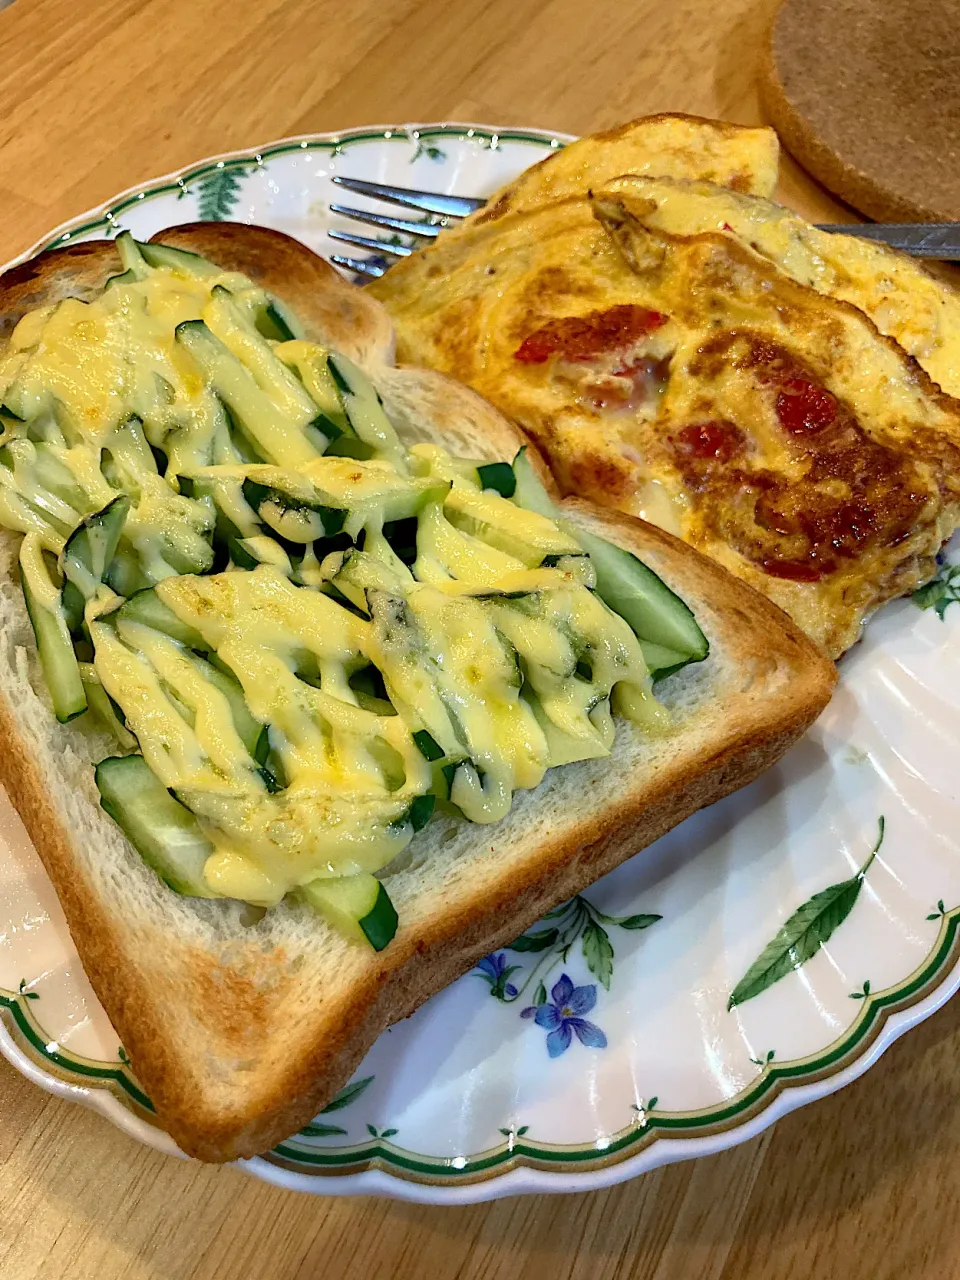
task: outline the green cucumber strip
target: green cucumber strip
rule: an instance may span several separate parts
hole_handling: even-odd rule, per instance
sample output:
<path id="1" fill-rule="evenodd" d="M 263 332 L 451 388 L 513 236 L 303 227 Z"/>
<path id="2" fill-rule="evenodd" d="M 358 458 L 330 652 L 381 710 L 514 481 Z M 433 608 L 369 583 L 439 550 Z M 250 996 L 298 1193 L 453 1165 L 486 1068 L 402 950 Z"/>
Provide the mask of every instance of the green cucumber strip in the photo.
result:
<path id="1" fill-rule="evenodd" d="M 596 590 L 605 603 L 628 623 L 638 637 L 651 674 L 657 676 L 661 670 L 675 671 L 688 662 L 704 660 L 709 651 L 709 645 L 691 610 L 658 576 L 631 553 L 578 527 L 569 526 L 545 489 L 530 462 L 524 446 L 512 463 L 518 484 L 513 500 L 519 505 L 559 521 L 570 530 L 591 558 L 597 577 Z"/>
<path id="2" fill-rule="evenodd" d="M 242 492 L 245 500 L 255 511 L 271 494 L 270 488 L 246 477 L 242 483 Z"/>
<path id="3" fill-rule="evenodd" d="M 413 739 L 419 751 L 429 763 L 442 758 L 446 754 L 429 732 L 425 730 L 420 730 L 413 733 Z"/>
<path id="4" fill-rule="evenodd" d="M 584 549 L 589 553 L 597 575 L 597 591 L 606 604 L 628 622 L 643 646 L 645 642 L 672 650 L 688 660 L 699 661 L 706 657 L 710 648 L 689 607 L 634 555 L 618 546 L 578 528 L 576 534 Z"/>
<path id="5" fill-rule="evenodd" d="M 345 433 L 352 436 L 353 430 L 346 415 L 338 388 L 330 369 L 326 353 L 317 347 L 310 355 L 305 355 L 300 351 L 292 355 L 288 348 L 282 346 L 276 350 L 276 354 L 293 368 L 320 412 L 321 419 L 317 424 L 331 441 Z"/>
<path id="6" fill-rule="evenodd" d="M 56 718 L 61 723 L 67 723 L 87 710 L 87 699 L 70 633 L 60 604 L 50 610 L 41 603 L 42 584 L 30 584 L 31 575 L 21 560 L 21 578 L 24 598 L 36 641 L 45 683 L 50 694 Z"/>
<path id="7" fill-rule="evenodd" d="M 125 285 L 133 283 L 139 278 L 135 272 L 131 270 L 126 270 L 108 278 L 104 285 L 104 291 L 108 290 L 113 287 L 121 285 Z"/>
<path id="8" fill-rule="evenodd" d="M 257 764 L 261 765 L 265 765 L 271 749 L 268 726 L 263 725 L 252 752 L 253 757 Z"/>
<path id="9" fill-rule="evenodd" d="M 397 715 L 396 710 L 388 698 L 382 676 L 378 669 L 371 664 L 359 669 L 350 675 L 348 683 L 360 707 L 377 715 L 391 717 Z M 361 597 L 366 601 L 361 590 Z"/>
<path id="10" fill-rule="evenodd" d="M 512 466 L 506 462 L 496 462 L 477 466 L 477 474 L 482 488 L 490 488 L 495 490 L 502 496 L 508 499 L 514 496 L 517 484 L 516 476 Z"/>
<path id="11" fill-rule="evenodd" d="M 576 537 L 565 521 L 549 520 L 538 513 L 530 512 L 495 492 L 478 492 L 473 489 L 453 486 L 443 506 L 443 515 L 456 529 L 476 537 L 496 550 L 513 556 L 531 569 L 540 565 L 545 555 L 577 554 L 580 550 Z"/>
<path id="12" fill-rule="evenodd" d="M 225 346 L 252 376 L 256 384 L 284 416 L 292 421 L 316 425 L 316 407 L 307 390 L 293 372 L 279 359 L 270 343 L 263 337 L 245 312 L 237 305 L 229 291 L 220 286 L 215 286 L 203 313 L 209 329 Z M 324 436 L 320 445 L 322 452 L 329 440 Z"/>
<path id="13" fill-rule="evenodd" d="M 689 658 L 681 653 L 648 641 L 643 641 L 643 648 L 644 655 L 649 669 L 655 672 L 657 678 L 663 678 L 672 671 L 687 664 Z"/>
<path id="14" fill-rule="evenodd" d="M 199 656 L 191 655 L 191 659 L 206 680 L 221 692 L 227 699 L 237 733 L 249 753 L 255 759 L 265 727 L 249 711 L 241 684 L 232 674 L 228 674 L 221 665 L 215 665 Z M 263 760 L 256 763 L 263 764 Z"/>
<path id="15" fill-rule="evenodd" d="M 136 242 L 140 255 L 149 266 L 155 268 L 168 268 L 201 278 L 221 275 L 220 269 L 202 256 L 189 251 L 153 241 L 151 242 Z"/>
<path id="16" fill-rule="evenodd" d="M 293 566 L 287 552 L 272 538 L 262 535 L 250 538 L 229 539 L 227 546 L 234 564 L 238 567 L 246 569 L 256 568 L 260 564 L 267 564 L 275 566 L 283 573 L 289 575 L 293 573 Z"/>
<path id="17" fill-rule="evenodd" d="M 261 764 L 257 771 L 269 794 L 276 794 L 283 790 L 284 786 L 272 771 L 267 767 Z"/>
<path id="18" fill-rule="evenodd" d="M 62 568 L 67 579 L 74 584 L 86 601 L 92 599 L 115 555 L 131 500 L 125 495 L 120 495 L 101 510 L 86 518 L 66 542 L 62 555 Z"/>
<path id="19" fill-rule="evenodd" d="M 115 238 L 115 245 L 125 272 L 131 272 L 135 280 L 144 280 L 149 273 L 149 267 L 142 254 L 141 247 L 129 231 L 123 231 Z"/>
<path id="20" fill-rule="evenodd" d="M 242 482 L 243 497 L 269 526 L 282 536 L 294 542 L 312 542 L 318 538 L 335 536 L 342 530 L 347 514 L 345 510 L 316 503 L 308 503 L 279 489 L 269 487 L 248 478 Z"/>
<path id="21" fill-rule="evenodd" d="M 562 518 L 560 512 L 540 480 L 527 454 L 527 446 L 522 446 L 514 459 L 512 466 L 515 479 L 515 490 L 513 498 L 517 505 L 555 520 Z"/>
<path id="22" fill-rule="evenodd" d="M 63 612 L 69 631 L 73 634 L 79 631 L 84 621 L 84 614 L 85 602 L 82 595 L 74 583 L 66 579 L 63 584 L 61 597 Z"/>
<path id="23" fill-rule="evenodd" d="M 326 456 L 335 456 L 348 457 L 361 461 L 369 461 L 374 455 L 375 451 L 372 446 L 352 434 L 343 434 L 331 441 L 325 452 Z"/>
<path id="24" fill-rule="evenodd" d="M 280 410 L 247 369 L 210 330 L 202 320 L 182 322 L 175 330 L 176 340 L 188 351 L 198 368 L 227 407 L 239 428 L 269 461 L 278 465 L 295 465 L 313 460 L 323 453 L 311 441 L 305 430 L 315 418 L 312 402 L 309 411 L 293 417 Z"/>
<path id="25" fill-rule="evenodd" d="M 434 812 L 436 798 L 431 792 L 414 798 L 407 810 L 391 825 L 396 827 L 411 826 L 414 832 L 418 832 L 427 825 Z"/>
<path id="26" fill-rule="evenodd" d="M 79 666 L 89 709 L 115 737 L 119 746 L 126 751 L 134 751 L 138 745 L 137 739 L 128 729 L 119 709 L 104 689 L 92 665 L 84 663 Z"/>
<path id="27" fill-rule="evenodd" d="M 115 593 L 126 598 L 150 586 L 150 581 L 143 571 L 138 557 L 131 547 L 120 545 L 104 575 L 104 581 Z"/>
<path id="28" fill-rule="evenodd" d="M 167 635 L 189 648 L 204 651 L 210 648 L 200 633 L 180 620 L 174 612 L 157 595 L 153 587 L 138 591 L 125 601 L 116 614 L 117 619 L 141 623 Z"/>
<path id="29" fill-rule="evenodd" d="M 326 918 L 330 924 L 355 941 L 365 940 L 377 951 L 383 950 L 395 935 L 398 924 L 397 913 L 384 886 L 372 874 L 362 873 L 351 876 L 312 881 L 298 890 L 301 899 Z"/>
<path id="30" fill-rule="evenodd" d="M 346 416 L 357 437 L 368 444 L 375 454 L 391 461 L 402 473 L 406 473 L 406 452 L 384 411 L 373 383 L 359 367 L 342 355 L 331 353 L 328 358 L 330 372 L 341 393 Z"/>
<path id="31" fill-rule="evenodd" d="M 95 776 L 103 809 L 118 825 L 143 859 L 172 890 L 184 895 L 210 898 L 218 896 L 209 889 L 203 875 L 204 864 L 214 848 L 203 833 L 194 815 L 174 798 L 151 771 L 140 755 L 107 758 L 96 767 Z"/>
<path id="32" fill-rule="evenodd" d="M 359 920 L 360 927 L 373 949 L 381 952 L 395 936 L 398 926 L 398 915 L 386 889 L 382 883 L 378 881 L 378 894 L 374 905 L 368 913 Z"/>
<path id="33" fill-rule="evenodd" d="M 278 342 L 283 342 L 296 339 L 299 335 L 297 322 L 278 299 L 270 299 L 257 311 L 256 320 L 257 328 L 263 337 Z"/>

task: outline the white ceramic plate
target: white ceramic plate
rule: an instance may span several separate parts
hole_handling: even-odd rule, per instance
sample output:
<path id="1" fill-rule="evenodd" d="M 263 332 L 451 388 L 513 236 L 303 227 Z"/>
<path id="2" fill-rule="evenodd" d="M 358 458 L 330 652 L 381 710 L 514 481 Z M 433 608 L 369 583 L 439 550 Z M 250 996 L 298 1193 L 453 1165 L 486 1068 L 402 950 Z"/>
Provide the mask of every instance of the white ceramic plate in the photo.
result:
<path id="1" fill-rule="evenodd" d="M 300 1135 L 243 1167 L 267 1181 L 323 1194 L 376 1193 L 439 1203 L 467 1202 L 526 1191 L 572 1191 L 607 1185 L 669 1161 L 710 1153 L 743 1141 L 789 1110 L 841 1087 L 865 1070 L 894 1038 L 943 1003 L 959 985 L 956 938 L 960 901 L 958 777 L 960 773 L 960 603 L 960 568 L 941 572 L 941 613 L 904 600 L 885 608 L 843 664 L 839 691 L 813 732 L 756 784 L 695 817 L 590 889 L 582 898 L 433 999 L 412 1018 L 384 1034 L 336 1102 Z M 565 141 L 558 135 L 448 124 L 373 129 L 298 139 L 213 160 L 129 192 L 59 229 L 34 249 L 129 229 L 142 238 L 173 222 L 224 217 L 278 227 L 327 254 L 333 172 L 465 194 L 485 194 Z M 14 811 L 5 803 L 0 814 L 0 1050 L 39 1085 L 92 1106 L 144 1142 L 167 1152 L 175 1147 L 155 1123 L 112 1029 L 88 986 L 53 892 Z M 823 908 L 808 937 L 831 936 L 805 964 L 730 1010 L 730 994 L 791 915 L 818 893 L 843 885 L 813 905 Z M 883 817 L 886 837 L 861 878 Z"/>

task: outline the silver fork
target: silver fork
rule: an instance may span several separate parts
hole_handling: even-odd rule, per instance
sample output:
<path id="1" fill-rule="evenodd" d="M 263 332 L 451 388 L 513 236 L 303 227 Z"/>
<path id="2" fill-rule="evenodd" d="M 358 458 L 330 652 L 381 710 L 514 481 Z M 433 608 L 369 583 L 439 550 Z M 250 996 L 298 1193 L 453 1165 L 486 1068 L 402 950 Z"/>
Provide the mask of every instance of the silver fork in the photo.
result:
<path id="1" fill-rule="evenodd" d="M 360 248 L 372 250 L 376 256 L 372 258 L 358 258 L 335 254 L 330 257 L 335 264 L 370 278 L 379 278 L 394 264 L 389 260 L 408 256 L 416 250 L 399 239 L 401 235 L 427 240 L 434 240 L 445 227 L 483 207 L 486 202 L 483 198 L 466 197 L 394 186 L 334 175 L 333 182 L 351 192 L 428 214 L 428 221 L 417 221 L 331 203 L 330 212 L 394 233 L 388 240 L 337 229 L 328 231 L 329 238 Z M 917 257 L 947 261 L 960 261 L 960 222 L 908 223 L 817 224 L 820 230 L 874 240 Z"/>

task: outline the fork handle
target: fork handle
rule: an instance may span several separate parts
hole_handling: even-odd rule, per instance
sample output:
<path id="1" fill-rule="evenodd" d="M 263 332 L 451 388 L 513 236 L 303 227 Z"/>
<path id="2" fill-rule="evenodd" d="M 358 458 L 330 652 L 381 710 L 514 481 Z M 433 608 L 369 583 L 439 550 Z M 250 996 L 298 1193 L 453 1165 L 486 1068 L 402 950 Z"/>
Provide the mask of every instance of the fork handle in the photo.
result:
<path id="1" fill-rule="evenodd" d="M 877 223 L 828 225 L 820 224 L 819 229 L 827 232 L 843 234 L 876 241 L 914 256 L 960 262 L 960 222 L 940 223 L 917 223 L 909 224 Z"/>

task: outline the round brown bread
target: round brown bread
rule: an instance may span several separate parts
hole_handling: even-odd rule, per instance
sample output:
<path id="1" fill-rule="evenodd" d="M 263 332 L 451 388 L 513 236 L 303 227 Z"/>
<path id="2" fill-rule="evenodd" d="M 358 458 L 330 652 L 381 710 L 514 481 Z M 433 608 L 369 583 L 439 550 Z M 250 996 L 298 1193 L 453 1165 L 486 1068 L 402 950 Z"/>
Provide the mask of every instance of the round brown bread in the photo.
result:
<path id="1" fill-rule="evenodd" d="M 760 76 L 761 102 L 787 149 L 825 186 L 864 214 L 881 221 L 960 221 L 960 2 L 956 0 L 784 0 L 776 14 L 763 55 Z"/>

